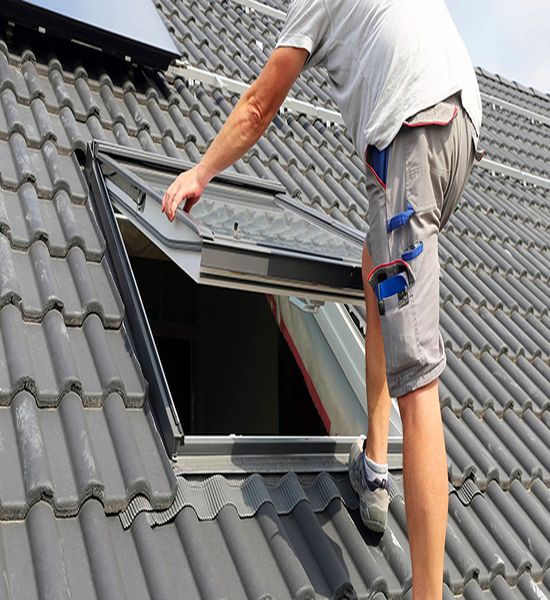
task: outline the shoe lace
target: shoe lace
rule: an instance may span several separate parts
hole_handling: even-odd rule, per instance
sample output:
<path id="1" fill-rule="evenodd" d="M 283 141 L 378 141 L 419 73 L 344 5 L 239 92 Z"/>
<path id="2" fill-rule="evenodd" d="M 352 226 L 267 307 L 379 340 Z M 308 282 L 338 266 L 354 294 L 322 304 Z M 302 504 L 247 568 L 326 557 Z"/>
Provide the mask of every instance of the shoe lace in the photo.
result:
<path id="1" fill-rule="evenodd" d="M 366 484 L 371 490 L 378 489 L 386 489 L 389 493 L 389 487 L 390 485 L 387 478 L 377 478 L 373 481 L 368 480 L 364 476 L 364 480 Z"/>

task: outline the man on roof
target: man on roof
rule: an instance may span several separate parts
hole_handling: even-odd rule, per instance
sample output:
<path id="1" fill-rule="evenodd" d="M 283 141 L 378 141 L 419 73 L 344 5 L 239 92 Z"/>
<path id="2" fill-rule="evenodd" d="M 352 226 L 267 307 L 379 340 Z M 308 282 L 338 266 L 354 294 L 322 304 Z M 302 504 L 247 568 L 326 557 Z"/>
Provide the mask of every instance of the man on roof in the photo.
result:
<path id="1" fill-rule="evenodd" d="M 165 193 L 162 209 L 171 221 L 179 204 L 185 200 L 184 211 L 189 212 L 213 177 L 242 157 L 258 140 L 276 114 L 300 72 L 315 66 L 325 67 L 335 100 L 365 167 L 368 203 L 368 231 L 363 252 L 362 268 L 367 314 L 366 347 L 366 378 L 369 430 L 353 444 L 349 459 L 349 478 L 360 499 L 360 515 L 368 529 L 381 532 L 386 528 L 389 503 L 387 449 L 392 396 L 397 397 L 403 426 L 403 481 L 411 557 L 413 600 L 439 600 L 443 594 L 443 571 L 448 502 L 446 453 L 438 393 L 438 379 L 447 364 L 439 324 L 439 284 L 438 235 L 460 199 L 476 157 L 481 123 L 481 103 L 476 77 L 468 54 L 443 0 L 291 0 L 285 23 L 274 50 L 258 78 L 243 95 L 197 167 L 178 176 Z"/>

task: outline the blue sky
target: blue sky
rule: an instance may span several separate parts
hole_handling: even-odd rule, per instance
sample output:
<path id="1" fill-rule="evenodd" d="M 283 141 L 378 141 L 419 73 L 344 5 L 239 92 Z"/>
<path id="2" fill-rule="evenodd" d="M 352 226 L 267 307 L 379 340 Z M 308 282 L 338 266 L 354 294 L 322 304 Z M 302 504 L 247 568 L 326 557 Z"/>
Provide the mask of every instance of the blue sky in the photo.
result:
<path id="1" fill-rule="evenodd" d="M 467 46 L 475 66 L 484 67 L 488 70 L 550 94 L 550 0 L 446 0 L 448 6 Z"/>

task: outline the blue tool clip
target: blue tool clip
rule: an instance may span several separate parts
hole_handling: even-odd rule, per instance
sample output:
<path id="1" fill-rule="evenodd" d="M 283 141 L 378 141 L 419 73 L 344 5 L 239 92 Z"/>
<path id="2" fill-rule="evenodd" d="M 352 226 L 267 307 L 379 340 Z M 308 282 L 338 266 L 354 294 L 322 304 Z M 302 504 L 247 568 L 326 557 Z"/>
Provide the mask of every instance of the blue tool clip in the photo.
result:
<path id="1" fill-rule="evenodd" d="M 413 278 L 411 269 L 407 262 L 401 259 L 388 263 L 384 263 L 372 270 L 368 277 L 368 281 L 374 291 L 378 301 L 378 307 L 380 315 L 385 315 L 385 299 L 395 295 L 398 295 L 398 309 L 408 304 L 409 300 L 408 289 L 413 283 Z"/>

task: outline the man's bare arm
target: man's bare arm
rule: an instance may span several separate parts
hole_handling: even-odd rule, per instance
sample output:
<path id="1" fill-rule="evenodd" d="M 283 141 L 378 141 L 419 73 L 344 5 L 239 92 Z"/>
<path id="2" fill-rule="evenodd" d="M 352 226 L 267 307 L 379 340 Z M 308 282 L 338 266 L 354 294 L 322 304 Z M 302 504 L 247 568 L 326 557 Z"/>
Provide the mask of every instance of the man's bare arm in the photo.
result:
<path id="1" fill-rule="evenodd" d="M 162 204 L 162 209 L 170 220 L 174 219 L 177 207 L 185 199 L 184 211 L 189 212 L 191 208 L 199 199 L 208 182 L 220 172 L 238 160 L 257 142 L 276 114 L 301 70 L 308 56 L 308 52 L 302 48 L 280 47 L 273 52 L 258 78 L 242 96 L 202 159 L 196 167 L 179 175 L 165 192 Z"/>

